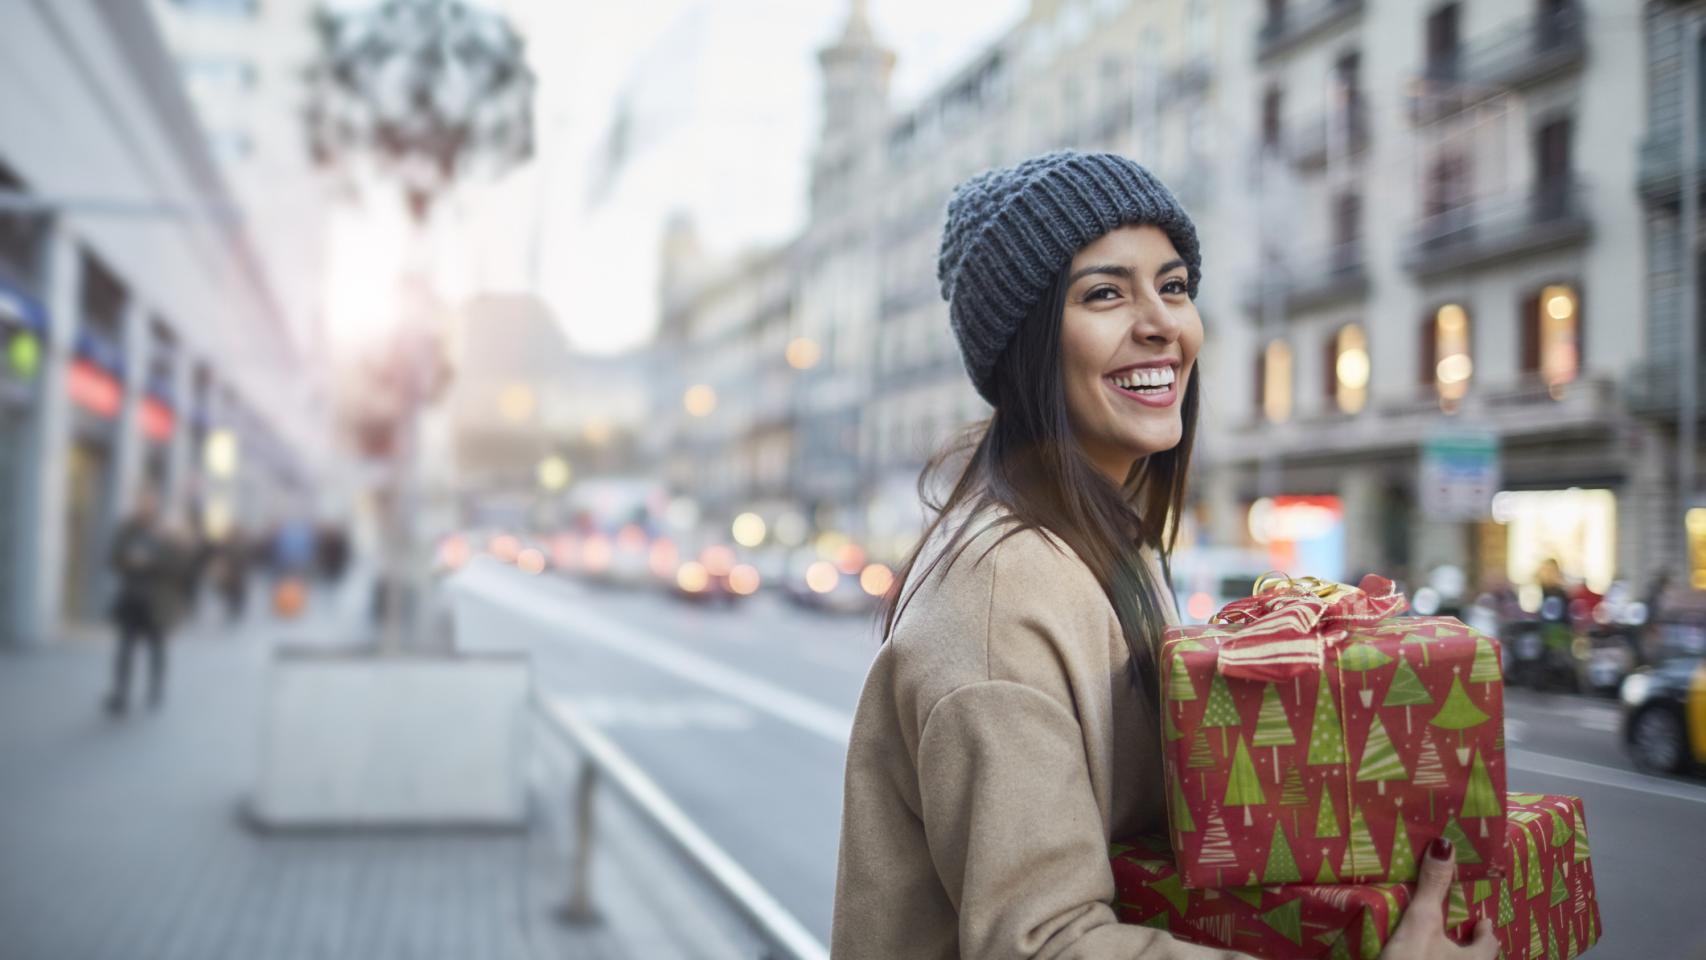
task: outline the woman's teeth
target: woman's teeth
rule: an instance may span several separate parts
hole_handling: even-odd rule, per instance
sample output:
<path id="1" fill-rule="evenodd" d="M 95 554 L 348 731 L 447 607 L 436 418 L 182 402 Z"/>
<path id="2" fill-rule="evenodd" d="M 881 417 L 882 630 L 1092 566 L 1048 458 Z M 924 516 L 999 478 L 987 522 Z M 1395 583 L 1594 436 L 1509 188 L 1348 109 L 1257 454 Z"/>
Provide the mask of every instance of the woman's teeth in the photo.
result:
<path id="1" fill-rule="evenodd" d="M 1162 367 L 1138 369 L 1108 378 L 1117 386 L 1130 391 L 1145 393 L 1160 393 L 1166 391 L 1175 383 L 1176 377 L 1174 367 Z"/>

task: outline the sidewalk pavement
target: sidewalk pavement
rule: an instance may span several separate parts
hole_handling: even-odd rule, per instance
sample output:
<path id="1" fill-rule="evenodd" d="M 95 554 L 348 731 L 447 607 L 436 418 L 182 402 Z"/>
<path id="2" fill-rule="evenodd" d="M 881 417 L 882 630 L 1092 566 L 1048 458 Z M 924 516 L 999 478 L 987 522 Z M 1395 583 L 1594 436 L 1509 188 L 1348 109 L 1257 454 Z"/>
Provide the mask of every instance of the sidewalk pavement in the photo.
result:
<path id="1" fill-rule="evenodd" d="M 15 960 L 351 958 L 357 960 L 388 958 L 590 958 L 599 959 L 754 956 L 674 861 L 616 804 L 601 805 L 595 864 L 603 925 L 567 928 L 553 914 L 566 897 L 568 769 L 562 749 L 536 735 L 530 783 L 534 811 L 529 828 L 518 832 L 343 832 L 259 834 L 246 825 L 240 810 L 254 779 L 261 701 L 272 642 L 334 634 L 339 619 L 321 614 L 287 626 L 256 618 L 232 631 L 200 622 L 171 643 L 165 703 L 157 712 L 139 706 L 117 719 L 99 709 L 110 674 L 111 644 L 63 643 L 41 650 L 0 654 L 0 956 Z"/>

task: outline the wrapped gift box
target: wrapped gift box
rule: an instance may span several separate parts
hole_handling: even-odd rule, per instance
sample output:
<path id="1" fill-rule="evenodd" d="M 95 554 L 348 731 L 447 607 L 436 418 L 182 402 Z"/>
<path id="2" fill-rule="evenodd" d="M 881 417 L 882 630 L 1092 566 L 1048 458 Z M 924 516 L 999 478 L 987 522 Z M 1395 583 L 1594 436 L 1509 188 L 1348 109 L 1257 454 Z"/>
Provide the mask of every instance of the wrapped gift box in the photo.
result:
<path id="1" fill-rule="evenodd" d="M 1464 878 L 1494 877 L 1503 854 L 1502 803 L 1505 787 L 1502 681 L 1498 644 L 1450 617 L 1398 617 L 1404 602 L 1388 582 L 1371 576 L 1359 590 L 1334 584 L 1308 595 L 1264 594 L 1243 602 L 1241 622 L 1169 628 L 1161 650 L 1163 732 L 1171 840 L 1185 886 L 1204 888 L 1304 882 L 1327 884 L 1413 880 L 1419 853 L 1439 834 L 1455 842 Z"/>
<path id="2" fill-rule="evenodd" d="M 1414 892 L 1414 884 L 1292 885 L 1222 889 L 1190 889 L 1184 886 L 1163 838 L 1153 837 L 1114 846 L 1113 867 L 1116 883 L 1116 911 L 1123 922 L 1159 927 L 1184 940 L 1276 960 L 1374 960 L 1391 935 Z M 1576 797 L 1511 794 L 1504 831 L 1509 836 L 1500 876 L 1462 881 L 1453 887 L 1447 906 L 1447 927 L 1454 940 L 1468 943 L 1478 917 L 1491 917 L 1506 960 L 1570 960 L 1598 941 L 1601 931 L 1582 803 Z"/>

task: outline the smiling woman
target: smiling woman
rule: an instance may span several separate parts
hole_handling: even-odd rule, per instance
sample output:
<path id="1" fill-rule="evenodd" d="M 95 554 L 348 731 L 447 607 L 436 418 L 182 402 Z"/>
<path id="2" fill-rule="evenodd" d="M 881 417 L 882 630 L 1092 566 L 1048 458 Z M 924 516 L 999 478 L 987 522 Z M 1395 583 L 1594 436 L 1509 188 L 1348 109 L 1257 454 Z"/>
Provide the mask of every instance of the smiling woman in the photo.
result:
<path id="1" fill-rule="evenodd" d="M 1197 360 L 1205 332 L 1194 303 L 1202 265 L 1194 224 L 1169 191 L 1143 167 L 1122 156 L 1068 151 L 982 174 L 960 185 L 948 207 L 937 271 L 966 368 L 993 415 L 927 470 L 959 469 L 920 546 L 894 576 L 882 612 L 884 643 L 865 682 L 849 743 L 832 949 L 838 960 L 1067 957 L 1202 960 L 1240 956 L 1184 942 L 1165 930 L 1116 923 L 1109 843 L 1167 828 L 1156 649 L 1166 622 L 1177 620 L 1165 574 L 1181 515 L 1202 387 Z M 1453 872 L 1448 860 L 1430 861 L 1423 893 L 1393 938 L 1385 958 L 1490 958 L 1497 947 L 1489 925 L 1469 951 L 1446 942 L 1439 909 Z"/>

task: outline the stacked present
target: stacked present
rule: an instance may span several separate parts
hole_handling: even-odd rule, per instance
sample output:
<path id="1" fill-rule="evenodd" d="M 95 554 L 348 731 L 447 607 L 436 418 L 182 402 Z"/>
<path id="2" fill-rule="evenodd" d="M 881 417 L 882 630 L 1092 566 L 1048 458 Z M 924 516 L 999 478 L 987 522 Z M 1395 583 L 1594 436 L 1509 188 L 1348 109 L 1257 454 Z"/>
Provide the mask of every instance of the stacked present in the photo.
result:
<path id="1" fill-rule="evenodd" d="M 1259 582 L 1255 596 L 1224 608 L 1211 625 L 1170 629 L 1161 653 L 1164 765 L 1168 785 L 1169 843 L 1144 841 L 1114 857 L 1124 920 L 1166 926 L 1184 939 L 1280 958 L 1377 956 L 1408 900 L 1423 852 L 1436 836 L 1453 841 L 1461 881 L 1447 913 L 1456 934 L 1465 939 L 1479 914 L 1494 918 L 1508 957 L 1559 960 L 1575 956 L 1598 938 L 1598 925 L 1581 803 L 1575 798 L 1505 793 L 1501 660 L 1496 643 L 1451 618 L 1400 617 L 1405 601 L 1388 580 L 1369 576 L 1359 588 L 1310 580 Z"/>

